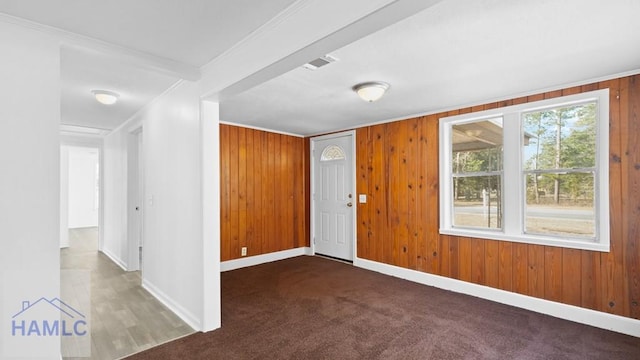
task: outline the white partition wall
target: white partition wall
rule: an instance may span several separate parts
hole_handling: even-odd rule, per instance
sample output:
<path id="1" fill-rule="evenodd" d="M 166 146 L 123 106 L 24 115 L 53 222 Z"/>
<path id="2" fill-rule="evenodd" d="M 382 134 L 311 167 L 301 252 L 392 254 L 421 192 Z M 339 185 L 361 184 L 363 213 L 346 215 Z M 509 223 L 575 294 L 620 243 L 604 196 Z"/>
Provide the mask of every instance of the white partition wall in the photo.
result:
<path id="1" fill-rule="evenodd" d="M 0 95 L 2 102 L 0 109 L 0 236 L 3 248 L 0 252 L 0 346 L 0 358 L 60 358 L 60 339 L 55 336 L 32 337 L 28 336 L 12 336 L 11 319 L 27 305 L 41 298 L 52 299 L 59 297 L 60 277 L 59 253 L 60 215 L 60 141 L 59 137 L 60 109 L 59 93 L 60 89 L 59 40 L 40 32 L 5 23 L 0 23 L 0 42 L 2 49 L 0 60 Z"/>

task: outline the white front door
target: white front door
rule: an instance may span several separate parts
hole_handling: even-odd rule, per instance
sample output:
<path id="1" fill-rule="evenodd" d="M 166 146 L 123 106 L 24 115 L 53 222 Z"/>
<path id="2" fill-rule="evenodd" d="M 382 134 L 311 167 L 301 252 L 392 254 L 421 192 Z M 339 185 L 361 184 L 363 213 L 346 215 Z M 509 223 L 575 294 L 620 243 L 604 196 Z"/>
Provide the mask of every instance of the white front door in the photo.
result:
<path id="1" fill-rule="evenodd" d="M 354 131 L 343 133 L 333 134 L 312 139 L 312 150 L 311 154 L 313 167 L 312 190 L 313 198 L 313 237 L 315 253 L 351 261 L 354 255 L 354 215 L 355 211 L 354 176 Z"/>

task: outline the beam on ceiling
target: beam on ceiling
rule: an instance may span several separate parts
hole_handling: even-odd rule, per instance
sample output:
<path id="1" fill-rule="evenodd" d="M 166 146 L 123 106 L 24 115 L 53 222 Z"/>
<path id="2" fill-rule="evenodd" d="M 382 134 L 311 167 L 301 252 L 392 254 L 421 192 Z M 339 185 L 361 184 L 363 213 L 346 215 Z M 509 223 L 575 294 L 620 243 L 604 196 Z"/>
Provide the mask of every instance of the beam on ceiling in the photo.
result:
<path id="1" fill-rule="evenodd" d="M 207 94 L 216 97 L 222 101 L 286 73 L 312 60 L 338 49 L 366 36 L 398 22 L 408 17 L 426 9 L 438 3 L 443 0 L 397 0 L 322 38 L 297 51 L 226 87 L 217 94 Z"/>

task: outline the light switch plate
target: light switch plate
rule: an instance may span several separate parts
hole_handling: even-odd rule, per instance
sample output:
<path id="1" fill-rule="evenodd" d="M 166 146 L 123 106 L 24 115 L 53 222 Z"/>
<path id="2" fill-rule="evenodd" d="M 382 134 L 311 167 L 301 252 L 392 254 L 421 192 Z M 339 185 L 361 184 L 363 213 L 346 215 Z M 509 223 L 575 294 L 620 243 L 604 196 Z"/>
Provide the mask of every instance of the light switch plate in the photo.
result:
<path id="1" fill-rule="evenodd" d="M 359 194 L 359 203 L 366 203 L 367 201 L 367 195 L 365 194 Z"/>

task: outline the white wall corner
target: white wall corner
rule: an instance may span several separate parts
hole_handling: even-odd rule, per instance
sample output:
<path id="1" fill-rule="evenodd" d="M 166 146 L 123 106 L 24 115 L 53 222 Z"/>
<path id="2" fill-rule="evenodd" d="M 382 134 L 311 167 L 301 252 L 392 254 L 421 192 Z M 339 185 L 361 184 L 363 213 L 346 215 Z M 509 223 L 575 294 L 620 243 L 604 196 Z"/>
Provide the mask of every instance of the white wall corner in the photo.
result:
<path id="1" fill-rule="evenodd" d="M 110 259 L 124 271 L 128 271 L 127 269 L 127 265 L 124 261 L 114 254 L 107 249 L 104 249 L 100 251 Z"/>
<path id="2" fill-rule="evenodd" d="M 221 293 L 220 270 L 220 193 L 219 118 L 219 103 L 207 101 L 201 101 L 200 105 L 201 163 L 201 184 L 202 218 L 208 221 L 201 221 L 202 229 L 203 283 L 202 304 L 202 331 L 210 331 L 221 327 Z"/>
<path id="3" fill-rule="evenodd" d="M 183 307 L 177 302 L 172 299 L 163 292 L 157 287 L 147 280 L 143 278 L 142 283 L 142 287 L 146 290 L 164 305 L 168 308 L 179 317 L 193 329 L 196 330 L 201 330 L 202 326 L 201 322 L 198 317 L 193 314 Z"/>

